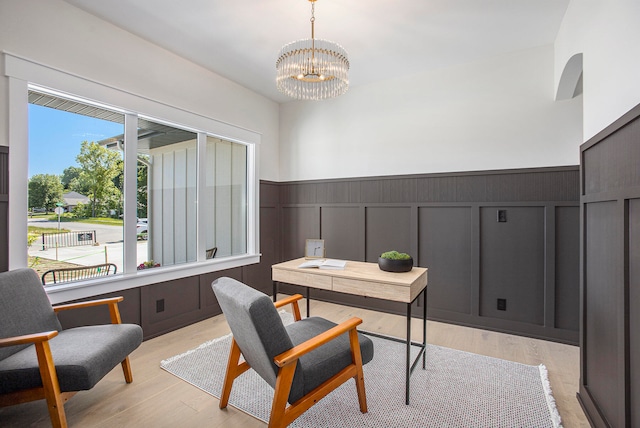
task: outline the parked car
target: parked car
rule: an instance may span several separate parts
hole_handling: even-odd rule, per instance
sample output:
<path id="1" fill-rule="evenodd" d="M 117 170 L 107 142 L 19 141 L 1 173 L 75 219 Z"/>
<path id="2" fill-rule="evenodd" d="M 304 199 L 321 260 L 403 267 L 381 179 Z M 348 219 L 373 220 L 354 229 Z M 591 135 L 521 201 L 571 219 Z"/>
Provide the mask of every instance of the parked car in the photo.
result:
<path id="1" fill-rule="evenodd" d="M 138 239 L 147 239 L 148 235 L 148 219 L 146 218 L 139 218 L 137 222 L 137 223 L 136 231 Z"/>

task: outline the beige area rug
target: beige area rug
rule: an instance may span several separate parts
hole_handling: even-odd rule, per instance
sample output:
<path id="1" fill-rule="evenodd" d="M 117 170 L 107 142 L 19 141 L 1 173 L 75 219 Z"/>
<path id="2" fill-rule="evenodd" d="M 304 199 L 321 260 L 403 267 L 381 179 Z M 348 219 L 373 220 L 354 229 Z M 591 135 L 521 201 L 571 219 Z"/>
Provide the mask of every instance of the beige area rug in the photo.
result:
<path id="1" fill-rule="evenodd" d="M 411 378 L 411 405 L 405 405 L 405 346 L 398 342 L 372 337 L 374 344 L 374 359 L 364 366 L 365 384 L 369 411 L 365 414 L 360 413 L 354 382 L 349 381 L 324 398 L 289 426 L 293 427 L 492 427 L 562 427 L 550 388 L 545 367 L 526 365 L 431 345 L 426 350 L 427 365 L 424 371 L 419 363 Z M 219 399 L 232 335 L 228 335 L 203 344 L 199 347 L 161 362 L 161 367 L 165 370 Z M 263 421 L 268 421 L 274 391 L 252 369 L 235 380 L 229 404 Z"/>

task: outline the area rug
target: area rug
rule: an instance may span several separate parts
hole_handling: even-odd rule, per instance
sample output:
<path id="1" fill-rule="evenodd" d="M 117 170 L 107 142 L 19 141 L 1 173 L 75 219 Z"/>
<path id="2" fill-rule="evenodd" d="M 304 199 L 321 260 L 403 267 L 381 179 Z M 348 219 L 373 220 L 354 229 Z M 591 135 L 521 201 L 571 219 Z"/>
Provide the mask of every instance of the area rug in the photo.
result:
<path id="1" fill-rule="evenodd" d="M 405 346 L 400 343 L 371 336 L 374 343 L 374 359 L 363 367 L 369 412 L 363 415 L 359 410 L 355 384 L 350 380 L 328 395 L 292 423 L 291 427 L 530 427 L 562 427 L 550 388 L 545 367 L 526 365 L 428 344 L 426 352 L 427 364 L 424 371 L 419 364 L 411 376 L 411 399 L 409 405 L 405 405 Z M 208 342 L 195 349 L 160 362 L 163 369 L 216 397 L 220 398 L 231 338 L 231 334 Z M 230 405 L 263 421 L 268 421 L 273 393 L 272 388 L 250 369 L 235 380 L 229 401 Z"/>

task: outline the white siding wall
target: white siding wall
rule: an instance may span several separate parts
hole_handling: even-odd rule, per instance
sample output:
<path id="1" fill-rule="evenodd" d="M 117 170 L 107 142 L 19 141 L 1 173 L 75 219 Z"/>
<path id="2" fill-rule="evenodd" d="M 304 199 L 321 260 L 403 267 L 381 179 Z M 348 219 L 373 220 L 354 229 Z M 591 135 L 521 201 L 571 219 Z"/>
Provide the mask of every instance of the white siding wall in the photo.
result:
<path id="1" fill-rule="evenodd" d="M 149 211 L 150 220 L 149 245 L 151 249 L 149 257 L 163 266 L 195 261 L 196 257 L 196 171 L 196 149 L 195 140 L 185 143 L 175 144 L 162 149 L 150 150 L 152 174 L 151 203 Z"/>
<path id="2" fill-rule="evenodd" d="M 207 221 L 207 248 L 218 247 L 216 257 L 241 254 L 247 251 L 247 237 L 246 233 L 247 221 L 247 211 L 245 203 L 246 195 L 247 160 L 245 147 L 241 145 L 219 140 L 212 139 L 207 143 L 208 165 L 212 167 L 207 169 L 207 179 L 206 194 L 208 199 L 204 201 L 213 217 Z"/>

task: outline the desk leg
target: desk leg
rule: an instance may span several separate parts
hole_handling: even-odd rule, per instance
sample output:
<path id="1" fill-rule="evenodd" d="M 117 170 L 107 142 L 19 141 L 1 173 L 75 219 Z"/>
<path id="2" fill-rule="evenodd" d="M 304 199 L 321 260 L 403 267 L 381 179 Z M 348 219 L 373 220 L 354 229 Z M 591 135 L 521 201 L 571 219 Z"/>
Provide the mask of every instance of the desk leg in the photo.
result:
<path id="1" fill-rule="evenodd" d="M 411 365 L 411 303 L 407 303 L 407 321 L 406 344 L 406 405 L 409 405 L 410 397 L 410 387 Z"/>
<path id="2" fill-rule="evenodd" d="M 277 281 L 273 281 L 273 286 L 272 284 L 273 290 L 273 302 L 276 302 L 277 300 L 277 292 L 278 288 Z"/>
<path id="3" fill-rule="evenodd" d="M 427 341 L 426 337 L 427 317 L 427 288 L 423 289 L 423 346 L 425 347 L 425 351 L 424 351 L 422 356 L 423 362 L 423 369 L 426 369 L 426 349 Z"/>
<path id="4" fill-rule="evenodd" d="M 308 287 L 306 287 L 306 310 L 307 318 L 311 317 L 310 316 L 310 288 Z"/>

